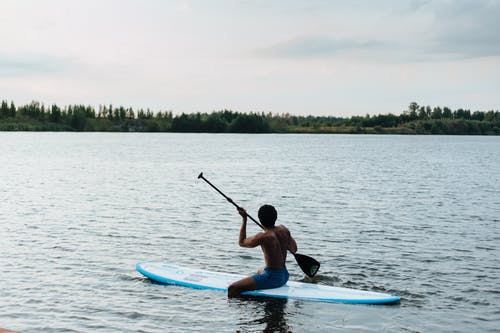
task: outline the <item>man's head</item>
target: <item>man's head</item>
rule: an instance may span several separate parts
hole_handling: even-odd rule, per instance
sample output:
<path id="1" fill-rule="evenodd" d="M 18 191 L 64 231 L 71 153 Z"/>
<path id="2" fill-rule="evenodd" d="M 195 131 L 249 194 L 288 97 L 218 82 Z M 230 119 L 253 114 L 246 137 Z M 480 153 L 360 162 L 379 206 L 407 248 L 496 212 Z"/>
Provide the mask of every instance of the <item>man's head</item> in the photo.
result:
<path id="1" fill-rule="evenodd" d="M 270 228 L 274 227 L 276 219 L 277 219 L 277 212 L 275 208 L 273 206 L 269 205 L 265 205 L 261 206 L 258 212 L 258 217 L 263 226 L 267 228 Z"/>

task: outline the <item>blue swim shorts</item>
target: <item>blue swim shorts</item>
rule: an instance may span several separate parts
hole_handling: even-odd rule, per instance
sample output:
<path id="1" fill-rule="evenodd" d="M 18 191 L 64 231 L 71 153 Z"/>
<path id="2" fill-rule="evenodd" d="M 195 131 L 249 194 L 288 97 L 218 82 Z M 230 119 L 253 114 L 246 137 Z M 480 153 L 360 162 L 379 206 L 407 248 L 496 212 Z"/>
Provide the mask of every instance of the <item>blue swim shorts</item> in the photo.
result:
<path id="1" fill-rule="evenodd" d="M 262 274 L 257 274 L 253 275 L 253 279 L 254 279 L 257 285 L 258 289 L 268 289 L 281 287 L 283 285 L 288 281 L 289 274 L 286 268 L 280 269 L 273 269 L 265 268 Z"/>

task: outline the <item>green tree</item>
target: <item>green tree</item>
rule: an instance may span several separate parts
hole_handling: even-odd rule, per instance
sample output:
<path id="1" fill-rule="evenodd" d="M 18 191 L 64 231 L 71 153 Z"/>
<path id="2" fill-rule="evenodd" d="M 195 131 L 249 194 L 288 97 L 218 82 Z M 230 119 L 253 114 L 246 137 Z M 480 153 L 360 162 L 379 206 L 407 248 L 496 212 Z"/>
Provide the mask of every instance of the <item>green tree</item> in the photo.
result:
<path id="1" fill-rule="evenodd" d="M 87 118 L 85 112 L 80 111 L 82 110 L 78 110 L 74 112 L 73 111 L 71 118 L 71 127 L 76 130 L 78 131 L 82 131 L 84 130 L 87 123 Z"/>
<path id="2" fill-rule="evenodd" d="M 108 119 L 113 120 L 113 108 L 112 104 L 110 104 L 108 109 L 108 113 L 107 115 Z"/>
<path id="3" fill-rule="evenodd" d="M 443 108 L 442 118 L 450 119 L 453 118 L 453 114 L 450 108 L 446 107 Z"/>
<path id="4" fill-rule="evenodd" d="M 491 111 L 486 112 L 485 117 L 484 115 L 484 120 L 487 121 L 491 122 L 496 121 L 494 120 L 496 119 L 495 112 L 491 110 Z"/>
<path id="5" fill-rule="evenodd" d="M 443 117 L 443 113 L 441 108 L 439 107 L 434 107 L 431 114 L 431 118 L 434 119 L 441 119 Z"/>
<path id="6" fill-rule="evenodd" d="M 228 124 L 219 116 L 220 114 L 215 113 L 211 113 L 206 119 L 203 124 L 203 127 L 206 132 L 213 133 L 221 133 L 226 132 Z"/>
<path id="7" fill-rule="evenodd" d="M 7 102 L 8 101 L 3 100 L 1 103 L 0 110 L 0 118 L 5 118 L 9 117 L 10 111 L 9 106 Z"/>
<path id="8" fill-rule="evenodd" d="M 470 119 L 471 117 L 471 115 L 470 110 L 466 110 L 459 108 L 454 112 L 453 117 L 456 119 Z"/>
<path id="9" fill-rule="evenodd" d="M 132 108 L 129 108 L 127 111 L 126 117 L 128 118 L 126 119 L 135 119 L 135 114 Z"/>
<path id="10" fill-rule="evenodd" d="M 237 118 L 233 120 L 229 126 L 228 131 L 234 133 L 265 133 L 272 132 L 268 124 L 264 119 L 264 118 L 258 115 L 254 114 L 239 114 Z"/>
<path id="11" fill-rule="evenodd" d="M 408 114 L 410 121 L 418 119 L 418 116 L 417 111 L 419 110 L 419 106 L 418 103 L 415 102 L 411 102 L 408 108 Z"/>
<path id="12" fill-rule="evenodd" d="M 423 120 L 428 119 L 428 116 L 426 107 L 422 106 L 421 106 L 418 111 L 418 119 Z"/>
<path id="13" fill-rule="evenodd" d="M 16 108 L 13 101 L 11 101 L 10 108 L 10 112 L 9 116 L 11 117 L 15 117 L 16 115 Z"/>
<path id="14" fill-rule="evenodd" d="M 56 123 L 60 123 L 62 118 L 62 113 L 60 108 L 55 104 L 53 104 L 49 113 L 49 120 L 52 122 Z"/>
<path id="15" fill-rule="evenodd" d="M 419 108 L 420 107 L 418 103 L 416 102 L 411 102 L 409 105 L 408 109 L 411 113 L 412 111 L 416 113 Z"/>
<path id="16" fill-rule="evenodd" d="M 196 115 L 191 115 L 183 113 L 181 115 L 173 118 L 172 123 L 172 131 L 177 132 L 201 132 L 202 126 L 201 117 L 199 113 Z"/>
<path id="17" fill-rule="evenodd" d="M 480 111 L 475 111 L 471 116 L 471 118 L 472 120 L 483 121 L 485 117 L 485 113 Z"/>

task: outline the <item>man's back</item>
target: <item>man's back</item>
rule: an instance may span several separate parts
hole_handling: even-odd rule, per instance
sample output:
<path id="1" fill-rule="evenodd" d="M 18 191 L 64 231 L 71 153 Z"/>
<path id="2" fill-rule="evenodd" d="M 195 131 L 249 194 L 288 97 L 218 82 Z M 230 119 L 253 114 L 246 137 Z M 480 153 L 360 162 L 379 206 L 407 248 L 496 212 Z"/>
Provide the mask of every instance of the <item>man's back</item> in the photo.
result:
<path id="1" fill-rule="evenodd" d="M 285 267 L 285 262 L 288 249 L 292 250 L 293 252 L 296 251 L 296 246 L 295 242 L 291 236 L 289 230 L 285 226 L 281 225 L 275 227 L 271 229 L 266 229 L 262 238 L 262 242 L 261 247 L 263 251 L 266 265 L 266 267 L 273 269 L 280 269 Z"/>

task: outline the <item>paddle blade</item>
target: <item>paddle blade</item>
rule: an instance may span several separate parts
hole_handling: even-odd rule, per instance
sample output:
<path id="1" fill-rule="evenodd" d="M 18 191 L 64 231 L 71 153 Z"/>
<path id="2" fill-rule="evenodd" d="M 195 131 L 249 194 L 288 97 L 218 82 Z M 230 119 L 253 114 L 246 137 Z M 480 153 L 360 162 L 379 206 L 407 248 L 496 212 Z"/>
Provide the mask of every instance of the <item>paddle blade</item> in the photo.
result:
<path id="1" fill-rule="evenodd" d="M 294 256 L 299 266 L 302 270 L 307 276 L 312 277 L 317 273 L 320 267 L 320 263 L 313 258 L 312 258 L 308 256 L 296 253 L 292 253 Z"/>

